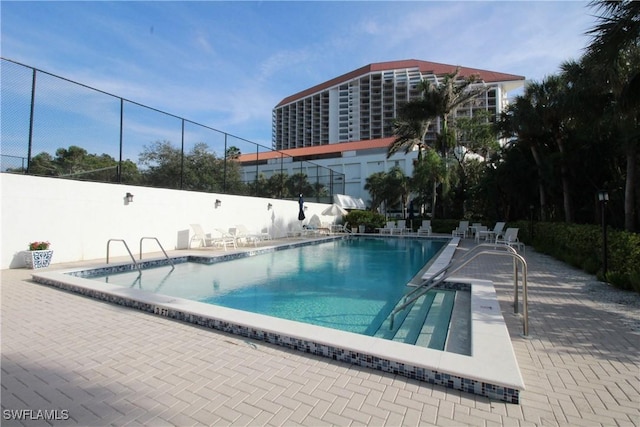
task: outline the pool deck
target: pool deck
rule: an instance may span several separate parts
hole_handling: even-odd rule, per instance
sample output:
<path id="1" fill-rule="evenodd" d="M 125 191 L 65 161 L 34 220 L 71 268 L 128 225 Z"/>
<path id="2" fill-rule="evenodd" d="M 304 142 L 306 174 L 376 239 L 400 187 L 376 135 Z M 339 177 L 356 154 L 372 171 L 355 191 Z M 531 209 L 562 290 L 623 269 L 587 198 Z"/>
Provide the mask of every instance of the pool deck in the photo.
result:
<path id="1" fill-rule="evenodd" d="M 6 410 L 32 409 L 32 413 L 22 413 L 23 417 L 38 418 L 37 410 L 68 410 L 69 419 L 50 422 L 54 425 L 275 425 L 560 425 L 583 426 L 640 425 L 640 295 L 610 289 L 593 277 L 528 248 L 525 255 L 529 269 L 529 339 L 522 338 L 522 317 L 513 313 L 512 261 L 492 256 L 481 257 L 468 264 L 458 275 L 493 281 L 526 388 L 521 394 L 520 404 L 510 404 L 369 369 L 314 356 L 105 303 L 30 282 L 31 269 L 3 270 L 0 288 L 2 307 L 2 425 L 44 425 L 43 419 L 27 421 L 10 420 Z M 96 262 L 54 264 L 50 269 L 79 267 Z M 461 254 L 475 244 L 466 238 L 456 252 Z M 66 418 L 67 412 L 57 412 L 58 418 Z"/>

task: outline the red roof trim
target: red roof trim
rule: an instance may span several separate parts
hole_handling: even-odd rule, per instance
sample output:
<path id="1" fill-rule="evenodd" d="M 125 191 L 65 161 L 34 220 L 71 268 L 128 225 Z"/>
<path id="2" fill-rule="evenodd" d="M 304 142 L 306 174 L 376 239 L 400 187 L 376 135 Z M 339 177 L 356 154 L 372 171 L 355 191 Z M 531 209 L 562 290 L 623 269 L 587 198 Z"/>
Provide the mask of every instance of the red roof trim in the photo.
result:
<path id="1" fill-rule="evenodd" d="M 238 157 L 238 162 L 247 162 L 259 160 L 268 160 L 282 157 L 284 155 L 290 157 L 310 156 L 334 153 L 342 153 L 348 151 L 362 150 L 382 148 L 387 148 L 396 137 L 389 137 L 380 139 L 355 141 L 307 147 L 297 148 L 293 149 L 258 153 L 257 159 L 255 154 L 243 154 Z"/>
<path id="2" fill-rule="evenodd" d="M 406 60 L 393 61 L 377 63 L 373 63 L 350 72 L 285 98 L 274 108 L 279 107 L 323 90 L 364 75 L 373 72 L 388 70 L 412 68 L 418 68 L 421 73 L 432 73 L 436 75 L 442 75 L 454 72 L 459 67 L 461 77 L 468 77 L 472 75 L 478 75 L 481 80 L 488 83 L 525 80 L 524 76 L 503 73 L 486 70 L 432 62 L 410 59 Z"/>

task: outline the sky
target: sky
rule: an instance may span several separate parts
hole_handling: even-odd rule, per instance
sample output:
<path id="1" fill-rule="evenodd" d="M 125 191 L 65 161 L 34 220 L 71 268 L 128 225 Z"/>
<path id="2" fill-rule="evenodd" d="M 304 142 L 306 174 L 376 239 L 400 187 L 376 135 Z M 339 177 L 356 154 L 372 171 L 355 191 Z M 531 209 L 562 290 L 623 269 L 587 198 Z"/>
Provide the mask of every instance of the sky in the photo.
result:
<path id="1" fill-rule="evenodd" d="M 0 12 L 1 56 L 159 110 L 164 111 L 265 146 L 271 146 L 272 110 L 283 98 L 371 63 L 407 59 L 416 59 L 514 74 L 538 81 L 557 72 L 564 61 L 579 59 L 589 42 L 585 32 L 594 26 L 595 19 L 587 1 L 292 1 L 88 1 L 3 1 Z"/>

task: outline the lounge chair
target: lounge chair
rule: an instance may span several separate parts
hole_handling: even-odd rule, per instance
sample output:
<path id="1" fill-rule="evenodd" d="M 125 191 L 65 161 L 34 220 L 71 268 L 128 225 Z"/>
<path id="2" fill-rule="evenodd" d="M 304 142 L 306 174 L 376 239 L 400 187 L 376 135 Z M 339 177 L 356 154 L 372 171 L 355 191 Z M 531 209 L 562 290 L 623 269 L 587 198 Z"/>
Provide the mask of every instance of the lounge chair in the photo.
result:
<path id="1" fill-rule="evenodd" d="M 393 234 L 393 230 L 397 230 L 396 226 L 395 221 L 387 221 L 385 227 L 379 228 L 378 229 L 379 233 L 382 234 Z"/>
<path id="2" fill-rule="evenodd" d="M 476 226 L 475 231 L 475 239 L 476 243 L 479 243 L 480 239 L 480 237 L 484 237 L 485 242 L 489 237 L 488 231 L 488 227 L 480 225 L 481 226 Z"/>
<path id="3" fill-rule="evenodd" d="M 304 230 L 301 224 L 297 221 L 290 224 L 286 233 L 287 237 L 298 237 L 303 235 Z"/>
<path id="4" fill-rule="evenodd" d="M 228 245 L 232 246 L 235 250 L 237 247 L 237 242 L 236 237 L 228 232 L 218 228 L 213 231 L 218 234 L 213 237 L 213 245 L 223 247 L 226 252 Z"/>
<path id="5" fill-rule="evenodd" d="M 469 228 L 469 231 L 470 237 L 475 237 L 477 233 L 478 228 L 482 227 L 482 224 L 480 223 L 472 223 Z"/>
<path id="6" fill-rule="evenodd" d="M 351 233 L 352 231 L 350 227 L 348 222 L 343 223 L 345 224 L 335 224 L 331 225 L 330 229 L 331 233 Z"/>
<path id="7" fill-rule="evenodd" d="M 502 236 L 504 228 L 506 224 L 505 222 L 497 222 L 493 229 L 492 230 L 488 230 L 489 236 L 494 241 L 498 238 Z"/>
<path id="8" fill-rule="evenodd" d="M 305 226 L 303 226 L 303 235 L 307 236 L 309 235 L 313 236 L 317 236 L 321 231 L 322 225 L 320 220 L 318 216 L 317 215 L 313 215 L 310 219 L 308 224 Z"/>
<path id="9" fill-rule="evenodd" d="M 469 221 L 460 221 L 458 227 L 452 231 L 452 237 L 457 237 L 455 236 L 466 238 L 469 232 Z"/>
<path id="10" fill-rule="evenodd" d="M 268 240 L 272 240 L 272 236 L 269 231 L 268 227 L 264 227 L 258 234 L 263 241 Z"/>
<path id="11" fill-rule="evenodd" d="M 408 233 L 412 231 L 410 228 L 408 228 L 406 224 L 406 220 L 398 220 L 397 223 L 397 229 L 400 234 L 403 234 Z"/>
<path id="12" fill-rule="evenodd" d="M 242 244 L 247 245 L 252 244 L 257 247 L 257 243 L 262 240 L 259 234 L 255 234 L 250 232 L 245 225 L 241 224 L 236 224 L 235 228 L 229 228 L 229 233 L 235 237 L 238 244 Z"/>
<path id="13" fill-rule="evenodd" d="M 430 236 L 432 232 L 431 224 L 431 220 L 422 220 L 422 225 L 418 228 L 417 233 L 420 236 Z"/>
<path id="14" fill-rule="evenodd" d="M 507 229 L 502 236 L 496 239 L 495 244 L 496 246 L 500 244 L 507 245 L 511 247 L 515 247 L 517 251 L 521 249 L 525 253 L 525 245 L 521 242 L 519 240 L 517 236 L 519 229 L 517 228 L 507 228 Z"/>
<path id="15" fill-rule="evenodd" d="M 206 234 L 204 230 L 200 224 L 190 224 L 190 225 L 194 232 L 194 234 L 190 239 L 188 247 L 191 248 L 193 242 L 199 242 L 199 247 L 208 247 L 213 246 L 213 239 L 210 234 Z"/>

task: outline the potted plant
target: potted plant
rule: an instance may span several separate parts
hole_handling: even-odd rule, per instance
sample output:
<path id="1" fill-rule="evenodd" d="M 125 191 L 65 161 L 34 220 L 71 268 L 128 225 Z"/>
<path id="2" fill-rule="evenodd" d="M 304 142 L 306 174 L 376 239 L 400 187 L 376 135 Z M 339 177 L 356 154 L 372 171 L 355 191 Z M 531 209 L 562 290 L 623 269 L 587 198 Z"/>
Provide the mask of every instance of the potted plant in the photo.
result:
<path id="1" fill-rule="evenodd" d="M 53 250 L 49 250 L 50 244 L 48 241 L 37 241 L 29 243 L 29 250 L 25 254 L 25 263 L 27 268 L 34 269 L 43 268 L 48 267 L 50 263 L 52 258 Z"/>

